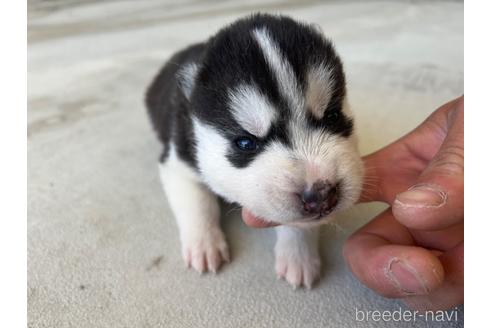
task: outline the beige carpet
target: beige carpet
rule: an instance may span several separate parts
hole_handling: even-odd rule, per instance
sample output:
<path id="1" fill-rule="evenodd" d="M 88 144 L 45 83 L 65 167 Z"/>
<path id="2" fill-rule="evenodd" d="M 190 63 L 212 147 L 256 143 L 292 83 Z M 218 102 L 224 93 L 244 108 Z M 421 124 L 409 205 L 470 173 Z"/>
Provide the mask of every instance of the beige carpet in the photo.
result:
<path id="1" fill-rule="evenodd" d="M 357 322 L 356 310 L 399 310 L 400 302 L 382 298 L 360 284 L 348 271 L 341 257 L 341 248 L 345 238 L 384 207 L 380 204 L 360 205 L 339 217 L 337 226 L 327 226 L 322 234 L 323 278 L 312 291 L 294 290 L 284 282 L 276 280 L 273 267 L 273 231 L 247 229 L 236 212 L 226 207 L 223 222 L 234 260 L 217 275 L 200 275 L 185 269 L 180 256 L 177 229 L 159 183 L 156 166 L 159 148 L 149 126 L 142 102 L 145 87 L 167 57 L 176 50 L 192 42 L 204 39 L 226 23 L 253 11 L 281 12 L 306 21 L 318 23 L 334 41 L 344 61 L 349 83 L 348 93 L 357 117 L 362 151 L 367 154 L 413 128 L 438 105 L 463 93 L 463 6 L 461 2 L 292 1 L 258 0 L 245 2 L 185 1 L 29 1 L 28 60 L 28 327 L 388 327 L 399 327 L 399 322 Z M 405 326 L 422 327 L 462 327 L 463 310 L 460 306 L 456 322 L 429 322 L 422 318 Z"/>

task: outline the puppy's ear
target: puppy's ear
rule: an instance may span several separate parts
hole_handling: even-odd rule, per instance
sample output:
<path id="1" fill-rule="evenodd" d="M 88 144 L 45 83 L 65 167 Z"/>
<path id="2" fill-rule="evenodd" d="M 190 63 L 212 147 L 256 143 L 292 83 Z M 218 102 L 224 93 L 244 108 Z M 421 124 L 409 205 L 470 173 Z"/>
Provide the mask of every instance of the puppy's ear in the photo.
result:
<path id="1" fill-rule="evenodd" d="M 195 63 L 188 63 L 178 70 L 176 76 L 181 90 L 187 99 L 190 100 L 191 95 L 194 88 L 197 75 L 200 68 L 199 64 Z"/>

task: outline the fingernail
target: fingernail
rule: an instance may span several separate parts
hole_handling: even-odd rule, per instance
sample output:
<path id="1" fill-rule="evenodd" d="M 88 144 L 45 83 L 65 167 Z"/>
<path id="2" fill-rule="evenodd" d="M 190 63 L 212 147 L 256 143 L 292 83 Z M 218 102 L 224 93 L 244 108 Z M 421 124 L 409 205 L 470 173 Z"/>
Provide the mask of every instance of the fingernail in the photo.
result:
<path id="1" fill-rule="evenodd" d="M 447 198 L 447 194 L 443 191 L 436 188 L 432 186 L 424 185 L 417 185 L 404 192 L 397 195 L 395 201 L 396 205 L 415 207 L 438 207 L 444 204 Z"/>
<path id="2" fill-rule="evenodd" d="M 386 271 L 386 275 L 389 279 L 391 283 L 405 295 L 423 295 L 429 293 L 429 289 L 426 285 L 422 278 L 418 275 L 417 271 L 409 264 L 402 260 L 398 259 L 392 259 L 389 263 Z"/>

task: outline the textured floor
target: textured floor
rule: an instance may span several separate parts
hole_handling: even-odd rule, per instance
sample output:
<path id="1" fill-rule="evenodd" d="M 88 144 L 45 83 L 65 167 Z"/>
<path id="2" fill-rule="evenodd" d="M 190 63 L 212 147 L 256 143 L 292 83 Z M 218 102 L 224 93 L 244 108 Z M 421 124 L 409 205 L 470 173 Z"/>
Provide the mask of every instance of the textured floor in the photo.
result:
<path id="1" fill-rule="evenodd" d="M 459 2 L 383 2 L 341 1 L 337 2 L 260 0 L 239 2 L 191 1 L 28 1 L 28 321 L 30 327 L 333 327 L 400 326 L 394 322 L 356 322 L 355 310 L 398 310 L 400 303 L 377 296 L 352 277 L 341 258 L 341 247 L 346 236 L 366 222 L 382 208 L 381 204 L 363 204 L 340 216 L 337 226 L 327 226 L 323 231 L 322 254 L 324 259 L 323 278 L 313 291 L 293 290 L 284 282 L 276 280 L 273 268 L 273 231 L 247 229 L 236 211 L 226 208 L 223 222 L 234 260 L 217 275 L 199 275 L 184 268 L 180 255 L 177 229 L 159 184 L 156 163 L 159 147 L 149 127 L 142 102 L 144 89 L 159 67 L 171 53 L 192 42 L 205 39 L 226 23 L 253 11 L 281 12 L 302 20 L 318 23 L 335 44 L 345 63 L 349 96 L 357 118 L 362 152 L 367 153 L 406 133 L 439 105 L 463 93 L 463 4 Z M 413 327 L 462 327 L 463 309 L 458 308 L 458 322 L 428 322 L 419 318 Z"/>

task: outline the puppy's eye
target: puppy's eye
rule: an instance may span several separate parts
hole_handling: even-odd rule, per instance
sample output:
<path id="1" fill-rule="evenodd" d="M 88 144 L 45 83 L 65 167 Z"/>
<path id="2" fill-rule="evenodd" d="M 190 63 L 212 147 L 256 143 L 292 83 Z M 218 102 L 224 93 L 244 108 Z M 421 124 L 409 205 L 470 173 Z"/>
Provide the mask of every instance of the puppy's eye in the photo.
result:
<path id="1" fill-rule="evenodd" d="M 328 119 L 332 121 L 335 121 L 339 119 L 340 115 L 337 111 L 331 111 L 328 115 Z"/>
<path id="2" fill-rule="evenodd" d="M 235 140 L 235 143 L 238 148 L 243 151 L 255 151 L 258 147 L 256 140 L 253 139 L 253 138 L 245 136 L 241 137 L 240 137 Z"/>

